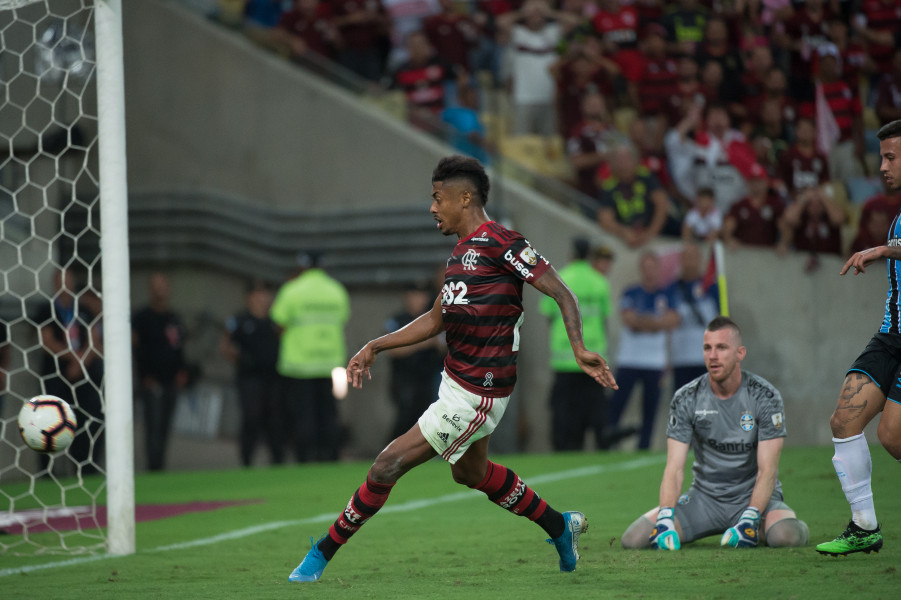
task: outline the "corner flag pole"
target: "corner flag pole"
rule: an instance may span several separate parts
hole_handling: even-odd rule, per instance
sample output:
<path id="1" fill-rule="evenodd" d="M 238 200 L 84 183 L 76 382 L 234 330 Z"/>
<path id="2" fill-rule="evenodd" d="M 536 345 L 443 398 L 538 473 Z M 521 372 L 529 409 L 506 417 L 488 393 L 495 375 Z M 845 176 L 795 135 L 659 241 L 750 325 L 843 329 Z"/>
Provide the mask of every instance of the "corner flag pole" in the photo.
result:
<path id="1" fill-rule="evenodd" d="M 722 315 L 728 317 L 729 313 L 726 274 L 723 245 L 722 241 L 718 240 L 714 242 L 713 247 L 716 269 L 717 282 L 719 293 L 719 297 L 720 311 Z"/>

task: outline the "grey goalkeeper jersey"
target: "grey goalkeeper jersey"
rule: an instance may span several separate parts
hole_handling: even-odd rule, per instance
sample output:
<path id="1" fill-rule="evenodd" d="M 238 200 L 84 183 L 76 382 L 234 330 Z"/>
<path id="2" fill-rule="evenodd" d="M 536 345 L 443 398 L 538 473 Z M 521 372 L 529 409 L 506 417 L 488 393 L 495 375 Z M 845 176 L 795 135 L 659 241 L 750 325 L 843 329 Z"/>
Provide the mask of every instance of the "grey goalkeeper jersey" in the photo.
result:
<path id="1" fill-rule="evenodd" d="M 720 399 L 711 391 L 708 373 L 679 388 L 672 399 L 666 437 L 689 444 L 694 452 L 693 479 L 692 487 L 725 502 L 747 500 L 755 484 L 757 473 L 757 442 L 786 436 L 783 401 L 779 391 L 766 380 L 750 372 L 742 371 L 741 385 L 735 394 L 727 399 Z M 781 492 L 781 483 L 777 482 L 776 489 Z"/>

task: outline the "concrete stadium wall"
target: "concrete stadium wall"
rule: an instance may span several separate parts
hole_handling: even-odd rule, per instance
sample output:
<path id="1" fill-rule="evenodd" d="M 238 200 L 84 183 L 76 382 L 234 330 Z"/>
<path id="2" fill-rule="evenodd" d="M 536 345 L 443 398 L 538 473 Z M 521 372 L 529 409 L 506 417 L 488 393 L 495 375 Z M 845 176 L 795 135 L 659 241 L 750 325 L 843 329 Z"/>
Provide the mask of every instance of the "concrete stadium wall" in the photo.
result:
<path id="1" fill-rule="evenodd" d="M 428 208 L 431 168 L 451 150 L 235 35 L 161 0 L 124 3 L 129 184 L 132 189 L 181 187 L 217 189 L 269 205 L 316 210 L 339 205 L 351 207 L 421 203 L 424 213 Z M 828 420 L 845 370 L 878 326 L 885 292 L 883 269 L 876 268 L 866 276 L 839 278 L 840 259 L 824 258 L 815 274 L 804 273 L 805 256 L 778 257 L 771 252 L 745 250 L 727 254 L 731 312 L 744 329 L 749 353 L 744 366 L 779 386 L 786 400 L 789 444 L 827 444 L 830 439 Z M 606 239 L 601 230 L 519 185 L 495 176 L 490 214 L 502 198 L 503 215 L 558 267 L 567 263 L 572 237 L 585 234 L 598 241 Z M 528 290 L 516 407 L 510 411 L 496 449 L 514 450 L 518 415 L 527 418 L 532 432 L 525 450 L 549 449 L 547 395 L 550 385 L 546 345 L 547 327 L 536 311 L 538 293 Z M 342 416 L 353 434 L 350 455 L 368 457 L 383 446 L 394 412 L 386 395 L 387 369 L 377 363 L 371 384 L 361 392 L 353 391 L 342 405 Z M 171 267 L 176 306 L 187 314 L 223 319 L 241 306 L 240 280 L 182 265 Z M 347 335 L 350 353 L 379 333 L 386 318 L 400 305 L 400 295 L 394 290 L 353 289 L 353 313 Z M 610 279 L 616 294 L 637 279 L 637 254 L 613 243 L 618 256 Z M 205 357 L 206 373 L 226 381 L 229 369 L 202 343 L 188 348 L 195 358 Z M 146 271 L 137 270 L 132 283 L 135 306 L 143 302 Z M 664 447 L 664 401 L 655 436 L 655 447 Z M 615 344 L 619 325 L 614 318 L 611 337 Z M 634 405 L 624 420 L 638 421 Z M 669 252 L 674 245 L 663 242 L 658 248 Z"/>

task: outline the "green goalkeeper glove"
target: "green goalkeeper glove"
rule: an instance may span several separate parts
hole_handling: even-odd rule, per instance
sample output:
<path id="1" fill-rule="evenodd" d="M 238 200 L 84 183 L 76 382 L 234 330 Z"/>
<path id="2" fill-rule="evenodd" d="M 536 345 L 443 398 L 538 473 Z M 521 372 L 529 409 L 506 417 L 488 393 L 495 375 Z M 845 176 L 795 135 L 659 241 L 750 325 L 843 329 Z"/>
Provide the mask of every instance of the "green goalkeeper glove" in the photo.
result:
<path id="1" fill-rule="evenodd" d="M 742 514 L 737 524 L 725 531 L 721 539 L 721 546 L 729 546 L 735 548 L 752 548 L 758 546 L 758 532 L 761 515 L 758 509 L 749 506 Z"/>
<path id="2" fill-rule="evenodd" d="M 655 526 L 650 536 L 649 540 L 653 549 L 676 550 L 680 549 L 681 545 L 678 534 L 675 529 L 674 518 L 674 510 L 670 507 L 663 507 L 659 509 Z"/>

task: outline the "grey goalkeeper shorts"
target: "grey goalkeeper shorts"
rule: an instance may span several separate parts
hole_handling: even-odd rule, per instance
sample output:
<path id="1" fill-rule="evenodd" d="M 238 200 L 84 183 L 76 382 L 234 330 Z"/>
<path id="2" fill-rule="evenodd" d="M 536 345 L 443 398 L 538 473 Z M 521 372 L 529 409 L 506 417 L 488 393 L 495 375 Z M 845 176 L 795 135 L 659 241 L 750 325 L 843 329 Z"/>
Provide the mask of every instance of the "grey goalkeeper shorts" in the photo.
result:
<path id="1" fill-rule="evenodd" d="M 727 529 L 736 524 L 743 511 L 748 507 L 748 500 L 732 503 L 726 503 L 692 487 L 680 497 L 677 504 L 674 508 L 675 517 L 679 522 L 683 532 L 679 539 L 685 543 L 716 534 L 721 534 Z M 763 514 L 775 509 L 783 509 L 790 510 L 789 506 L 784 502 L 781 490 L 775 489 Z"/>

